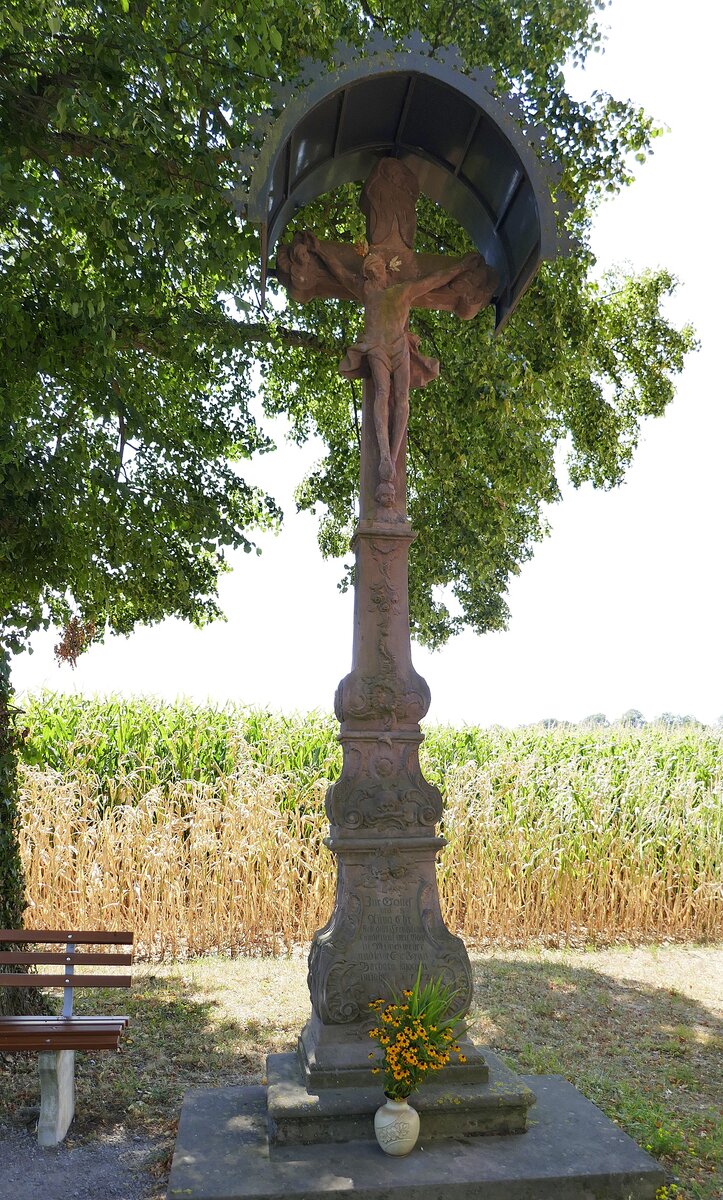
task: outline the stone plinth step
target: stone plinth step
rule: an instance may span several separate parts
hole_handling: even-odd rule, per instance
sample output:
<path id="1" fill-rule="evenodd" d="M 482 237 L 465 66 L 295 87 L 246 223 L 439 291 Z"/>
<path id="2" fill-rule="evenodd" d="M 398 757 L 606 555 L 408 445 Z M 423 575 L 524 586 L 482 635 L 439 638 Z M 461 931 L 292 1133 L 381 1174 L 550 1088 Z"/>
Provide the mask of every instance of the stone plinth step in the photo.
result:
<path id="1" fill-rule="evenodd" d="M 652 1200 L 665 1175 L 656 1162 L 569 1084 L 558 1077 L 521 1077 L 536 1092 L 528 1132 L 518 1136 L 463 1137 L 426 1141 L 423 1128 L 417 1148 L 407 1158 L 390 1158 L 370 1139 L 345 1143 L 273 1146 L 267 1135 L 267 1092 L 262 1086 L 191 1092 L 185 1097 L 169 1184 L 168 1200 L 325 1200 L 331 1195 L 351 1195 L 356 1200 L 632 1200 Z"/>
<path id="2" fill-rule="evenodd" d="M 307 1092 L 298 1058 L 294 1054 L 269 1055 L 267 1064 L 269 1136 L 275 1144 L 343 1142 L 373 1136 L 372 1125 L 373 1114 L 384 1100 L 381 1084 L 369 1088 L 344 1087 L 321 1089 L 317 1092 Z M 412 1103 L 420 1114 L 425 1139 L 446 1138 L 462 1134 L 523 1133 L 526 1127 L 528 1107 L 534 1102 L 534 1093 L 492 1054 L 484 1051 L 490 1075 L 485 1083 L 431 1082 L 415 1094 Z"/>
<path id="3" fill-rule="evenodd" d="M 344 1041 L 344 1028 L 337 1026 L 331 1032 L 333 1037 L 339 1038 L 340 1030 L 343 1036 L 339 1042 L 318 1046 L 328 1032 L 313 1014 L 299 1038 L 298 1051 L 306 1088 L 310 1091 L 354 1087 L 366 1089 L 373 1088 L 377 1082 L 371 1071 L 373 1064 L 368 1061 L 369 1041 L 365 1036 L 360 1043 Z M 485 1083 L 489 1074 L 484 1052 L 466 1036 L 457 1039 L 467 1060 L 464 1065 L 453 1061 L 435 1074 L 435 1080 L 454 1088 L 467 1083 Z"/>

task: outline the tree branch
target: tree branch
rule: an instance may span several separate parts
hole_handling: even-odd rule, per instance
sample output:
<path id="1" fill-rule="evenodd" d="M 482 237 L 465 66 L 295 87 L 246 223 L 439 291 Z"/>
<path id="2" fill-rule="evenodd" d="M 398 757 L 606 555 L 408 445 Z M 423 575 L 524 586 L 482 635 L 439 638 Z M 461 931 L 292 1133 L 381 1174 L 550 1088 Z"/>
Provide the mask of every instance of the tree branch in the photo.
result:
<path id="1" fill-rule="evenodd" d="M 139 351 L 161 358 L 175 359 L 179 345 L 190 341 L 202 345 L 218 339 L 226 343 L 229 349 L 241 349 L 247 346 L 280 343 L 287 348 L 304 350 L 327 357 L 339 357 L 341 345 L 321 338 L 316 334 L 277 323 L 255 322 L 240 322 L 221 313 L 181 312 L 181 322 L 172 324 L 170 318 L 142 323 L 121 322 L 116 329 L 115 347 L 117 351 Z M 106 335 L 101 328 L 92 342 L 87 333 L 82 336 L 76 334 L 80 323 L 66 313 L 34 306 L 32 314 L 36 331 L 34 341 L 24 343 L 23 350 L 25 356 L 32 358 L 45 347 L 47 340 L 46 322 L 51 321 L 55 337 L 69 337 L 74 358 L 87 352 L 91 345 L 97 347 L 99 338 Z M 59 441 L 63 431 L 62 424 L 58 434 Z"/>

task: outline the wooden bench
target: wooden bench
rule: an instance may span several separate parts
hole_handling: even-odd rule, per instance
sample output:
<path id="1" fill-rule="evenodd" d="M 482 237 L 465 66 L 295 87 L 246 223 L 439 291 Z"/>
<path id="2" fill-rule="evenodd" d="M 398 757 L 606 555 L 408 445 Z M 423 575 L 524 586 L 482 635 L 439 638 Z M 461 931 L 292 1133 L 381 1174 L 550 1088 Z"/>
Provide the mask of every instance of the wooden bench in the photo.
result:
<path id="1" fill-rule="evenodd" d="M 31 930 L 0 930 L 0 944 L 22 944 L 22 949 L 0 951 L 0 966 L 18 967 L 62 965 L 62 973 L 44 973 L 0 972 L 0 987 L 55 987 L 64 989 L 63 1011 L 59 1016 L 22 1016 L 0 1017 L 0 1052 L 39 1050 L 41 1102 L 37 1141 L 44 1146 L 55 1145 L 63 1139 L 73 1118 L 75 1107 L 74 1050 L 118 1049 L 121 1033 L 128 1024 L 128 1017 L 86 1017 L 73 1014 L 74 989 L 81 987 L 131 987 L 131 975 L 99 974 L 75 974 L 75 967 L 98 966 L 131 966 L 133 952 L 123 953 L 77 951 L 78 946 L 133 946 L 133 934 L 126 932 L 98 932 Z M 65 945 L 65 950 L 28 950 L 26 946 Z"/>

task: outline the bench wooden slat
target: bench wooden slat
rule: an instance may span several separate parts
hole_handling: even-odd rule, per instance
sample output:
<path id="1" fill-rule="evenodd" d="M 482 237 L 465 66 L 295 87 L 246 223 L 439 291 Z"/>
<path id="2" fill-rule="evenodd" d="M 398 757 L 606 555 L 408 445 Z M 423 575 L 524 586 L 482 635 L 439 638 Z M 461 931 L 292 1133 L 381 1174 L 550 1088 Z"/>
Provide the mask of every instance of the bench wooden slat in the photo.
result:
<path id="1" fill-rule="evenodd" d="M 54 1016 L 9 1016 L 0 1018 L 0 1034 L 6 1030 L 25 1029 L 36 1026 L 49 1029 L 60 1028 L 68 1028 L 74 1025 L 94 1027 L 114 1026 L 120 1023 L 125 1025 L 129 1024 L 129 1018 L 125 1016 L 108 1017 L 104 1016 L 74 1016 L 70 1017 Z"/>
<path id="2" fill-rule="evenodd" d="M 9 1033 L 19 1033 L 25 1030 L 46 1030 L 51 1032 L 57 1030 L 77 1028 L 100 1029 L 119 1026 L 126 1027 L 129 1022 L 129 1017 L 121 1015 L 119 1016 L 99 1018 L 93 1017 L 71 1017 L 67 1018 L 59 1017 L 50 1018 L 30 1017 L 10 1017 L 0 1019 L 0 1034 Z"/>
<path id="3" fill-rule="evenodd" d="M 115 1030 L 99 1033 L 92 1033 L 49 1035 L 35 1034 L 22 1041 L 16 1041 L 5 1044 L 0 1040 L 0 1053 L 14 1053 L 18 1051 L 59 1050 L 67 1049 L 72 1050 L 84 1050 L 88 1051 L 120 1048 L 122 1030 Z"/>
<path id="4" fill-rule="evenodd" d="M 28 1050 L 32 1049 L 31 1043 L 35 1045 L 42 1043 L 46 1044 L 53 1042 L 57 1045 L 70 1042 L 76 1042 L 80 1038 L 87 1040 L 94 1038 L 101 1040 L 108 1038 L 115 1038 L 116 1042 L 125 1029 L 126 1025 L 100 1025 L 90 1030 L 24 1030 L 12 1030 L 5 1033 L 0 1032 L 0 1050 L 11 1050 L 15 1047 L 19 1050 Z"/>
<path id="5" fill-rule="evenodd" d="M 89 965 L 126 966 L 133 964 L 133 954 L 118 954 L 106 952 L 91 953 L 81 952 L 70 954 L 62 952 L 42 952 L 0 951 L 0 964 L 31 965 Z"/>
<path id="6" fill-rule="evenodd" d="M 62 988 L 69 987 L 130 987 L 132 982 L 131 976 L 103 975 L 78 975 L 1 973 L 0 978 L 0 987 L 58 987 Z"/>
<path id="7" fill-rule="evenodd" d="M 13 1053 L 19 1051 L 40 1051 L 69 1050 L 80 1051 L 111 1050 L 120 1048 L 121 1031 L 112 1031 L 105 1033 L 93 1033 L 74 1035 L 33 1035 L 22 1041 L 5 1045 L 0 1040 L 0 1052 Z"/>
<path id="8" fill-rule="evenodd" d="M 71 1049 L 80 1050 L 113 1049 L 119 1047 L 120 1037 L 130 1020 L 126 1015 L 112 1018 L 88 1017 L 16 1017 L 0 1018 L 0 1051 Z"/>
<path id="9" fill-rule="evenodd" d="M 21 1038 L 0 1036 L 0 1052 L 51 1050 L 95 1050 L 119 1048 L 123 1027 L 116 1027 L 111 1029 L 82 1031 L 71 1030 L 57 1032 L 34 1031 Z"/>
<path id="10" fill-rule="evenodd" d="M 134 934 L 130 932 L 79 931 L 67 930 L 63 931 L 37 930 L 6 930 L 0 930 L 0 943 L 25 943 L 29 944 L 60 943 L 67 943 L 91 945 L 132 945 L 134 940 Z"/>

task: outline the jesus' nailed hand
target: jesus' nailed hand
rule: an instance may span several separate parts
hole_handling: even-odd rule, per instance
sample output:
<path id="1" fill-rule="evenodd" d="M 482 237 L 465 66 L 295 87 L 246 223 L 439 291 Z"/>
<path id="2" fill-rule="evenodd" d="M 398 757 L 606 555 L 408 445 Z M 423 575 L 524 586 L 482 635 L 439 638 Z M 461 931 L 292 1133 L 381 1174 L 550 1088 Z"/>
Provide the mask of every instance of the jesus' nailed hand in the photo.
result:
<path id="1" fill-rule="evenodd" d="M 478 267 L 481 261 L 479 254 L 471 253 L 440 268 L 412 279 L 396 280 L 394 269 L 378 250 L 373 249 L 364 257 L 361 272 L 351 270 L 341 262 L 334 246 L 320 242 L 313 233 L 307 231 L 304 236 L 307 252 L 318 259 L 334 278 L 364 306 L 364 335 L 362 341 L 350 347 L 340 365 L 340 372 L 347 378 L 372 377 L 374 392 L 374 422 L 380 455 L 379 482 L 375 495 L 377 502 L 388 507 L 394 503 L 396 466 L 408 423 L 410 387 L 423 385 L 438 374 L 439 363 L 419 353 L 417 338 L 408 331 L 409 309 L 423 297 Z"/>

